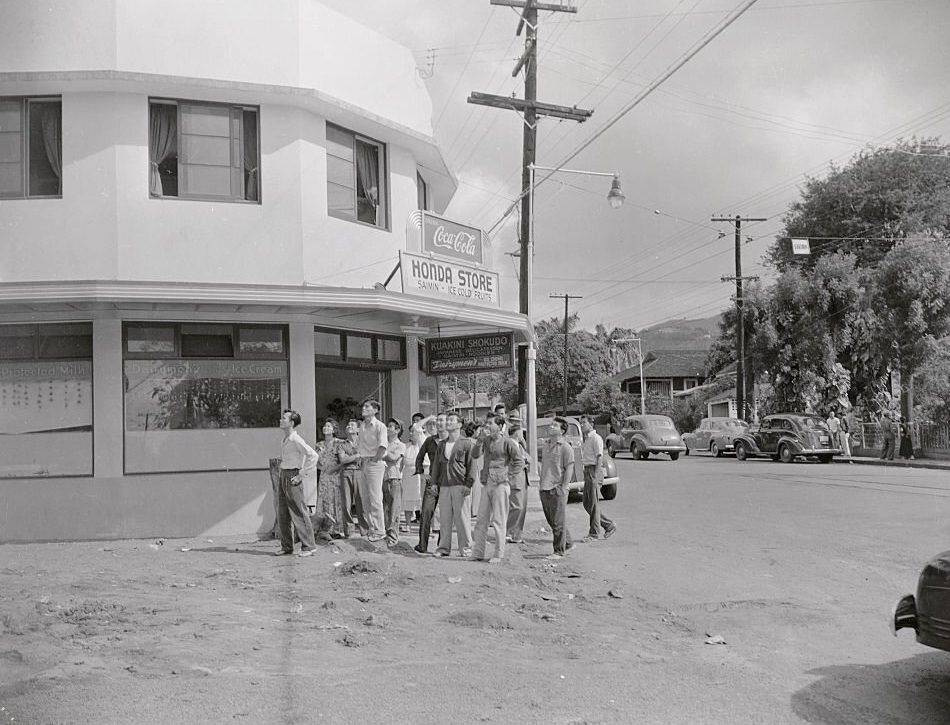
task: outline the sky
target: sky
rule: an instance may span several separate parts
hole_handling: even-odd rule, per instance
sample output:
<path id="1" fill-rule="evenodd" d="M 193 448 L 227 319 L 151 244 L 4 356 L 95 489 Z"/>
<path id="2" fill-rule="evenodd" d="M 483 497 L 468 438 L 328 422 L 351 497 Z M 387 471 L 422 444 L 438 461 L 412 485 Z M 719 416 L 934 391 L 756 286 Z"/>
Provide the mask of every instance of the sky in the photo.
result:
<path id="1" fill-rule="evenodd" d="M 634 100 L 744 3 L 734 0 L 546 0 L 576 6 L 577 13 L 539 13 L 538 100 L 594 111 L 586 123 L 543 118 L 538 127 L 537 165 L 619 175 L 627 199 L 619 211 L 605 202 L 611 178 L 558 172 L 536 187 L 533 318 L 562 317 L 564 301 L 550 295 L 573 294 L 569 311 L 580 315 L 580 327 L 651 327 L 671 320 L 710 317 L 733 304 L 734 284 L 720 279 L 735 274 L 734 225 L 710 222 L 712 217 L 743 215 L 768 221 L 742 224 L 742 276 L 758 276 L 767 284 L 773 273 L 761 261 L 807 177 L 824 177 L 832 163 L 841 166 L 863 148 L 891 145 L 897 138 L 950 136 L 950 6 L 949 0 L 759 0 L 659 87 L 624 114 Z M 521 191 L 522 121 L 515 112 L 466 103 L 471 91 L 523 97 L 524 77 L 511 75 L 525 39 L 515 35 L 519 11 L 482 0 L 321 0 L 324 4 L 411 48 L 433 101 L 433 133 L 460 185 L 444 216 L 490 230 L 495 269 L 502 275 L 502 307 L 518 309 L 517 271 L 518 216 L 503 216 Z"/>

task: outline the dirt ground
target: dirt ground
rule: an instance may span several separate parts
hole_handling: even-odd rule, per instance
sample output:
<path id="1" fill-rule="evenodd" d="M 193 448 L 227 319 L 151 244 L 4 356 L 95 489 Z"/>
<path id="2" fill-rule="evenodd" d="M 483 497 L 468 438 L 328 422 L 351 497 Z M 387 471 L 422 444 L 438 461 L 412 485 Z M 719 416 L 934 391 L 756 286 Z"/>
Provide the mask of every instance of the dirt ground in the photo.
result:
<path id="1" fill-rule="evenodd" d="M 417 533 L 408 534 L 394 551 L 357 539 L 320 545 L 313 558 L 271 557 L 278 544 L 252 536 L 205 539 L 34 544 L 0 546 L 0 723 L 112 723 L 483 722 L 558 723 L 627 722 L 637 696 L 637 684 L 624 681 L 626 668 L 658 661 L 685 644 L 686 630 L 674 615 L 624 592 L 621 581 L 596 573 L 614 540 L 580 545 L 559 563 L 543 559 L 552 548 L 539 511 L 532 510 L 524 545 L 511 545 L 505 562 L 494 565 L 453 558 L 420 557 L 410 549 Z M 584 534 L 584 515 L 578 504 L 569 506 L 569 523 L 574 534 Z"/>

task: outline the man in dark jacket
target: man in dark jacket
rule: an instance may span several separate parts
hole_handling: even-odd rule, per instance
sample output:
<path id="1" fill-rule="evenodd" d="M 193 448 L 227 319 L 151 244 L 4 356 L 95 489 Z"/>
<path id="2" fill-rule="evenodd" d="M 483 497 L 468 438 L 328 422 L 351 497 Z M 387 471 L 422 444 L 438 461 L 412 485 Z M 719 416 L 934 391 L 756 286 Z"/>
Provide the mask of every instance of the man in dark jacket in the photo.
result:
<path id="1" fill-rule="evenodd" d="M 423 500 L 421 506 L 419 533 L 419 542 L 414 548 L 419 554 L 427 554 L 433 518 L 439 501 L 439 490 L 438 485 L 432 475 L 432 466 L 438 449 L 439 441 L 447 438 L 446 425 L 446 416 L 443 412 L 435 418 L 436 433 L 426 439 L 420 449 L 415 461 L 415 474 L 421 476 L 424 484 Z M 425 467 L 428 460 L 429 472 L 426 473 Z"/>
<path id="2" fill-rule="evenodd" d="M 436 556 L 447 557 L 451 554 L 453 526 L 457 531 L 459 556 L 468 557 L 471 553 L 471 492 L 474 481 L 474 468 L 472 454 L 473 441 L 460 435 L 460 421 L 457 414 L 449 413 L 446 418 L 447 438 L 439 442 L 438 448 L 430 470 L 432 480 L 439 486 L 440 512 L 440 523 L 441 527 Z"/>

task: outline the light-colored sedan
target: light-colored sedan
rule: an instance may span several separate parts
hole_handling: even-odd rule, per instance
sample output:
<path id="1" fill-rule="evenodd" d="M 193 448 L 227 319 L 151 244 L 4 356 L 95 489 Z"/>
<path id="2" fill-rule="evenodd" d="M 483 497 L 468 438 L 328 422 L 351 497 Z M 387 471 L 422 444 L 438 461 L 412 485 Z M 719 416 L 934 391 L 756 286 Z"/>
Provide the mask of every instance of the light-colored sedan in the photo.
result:
<path id="1" fill-rule="evenodd" d="M 682 435 L 683 441 L 687 448 L 686 455 L 694 451 L 707 451 L 719 458 L 726 452 L 734 452 L 734 437 L 747 433 L 750 425 L 740 419 L 724 417 L 712 417 L 703 419 L 696 430 Z"/>

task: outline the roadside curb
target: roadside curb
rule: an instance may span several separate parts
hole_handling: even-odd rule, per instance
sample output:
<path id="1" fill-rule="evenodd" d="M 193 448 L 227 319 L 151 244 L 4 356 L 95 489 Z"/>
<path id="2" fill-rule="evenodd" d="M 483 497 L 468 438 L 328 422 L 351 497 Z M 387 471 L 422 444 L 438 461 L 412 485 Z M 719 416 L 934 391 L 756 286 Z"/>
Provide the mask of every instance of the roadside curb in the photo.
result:
<path id="1" fill-rule="evenodd" d="M 833 463 L 843 464 L 854 463 L 854 464 L 886 467 L 917 468 L 937 470 L 950 470 L 950 462 L 923 460 L 886 460 L 867 458 L 852 458 L 850 459 L 837 457 L 833 459 Z"/>

